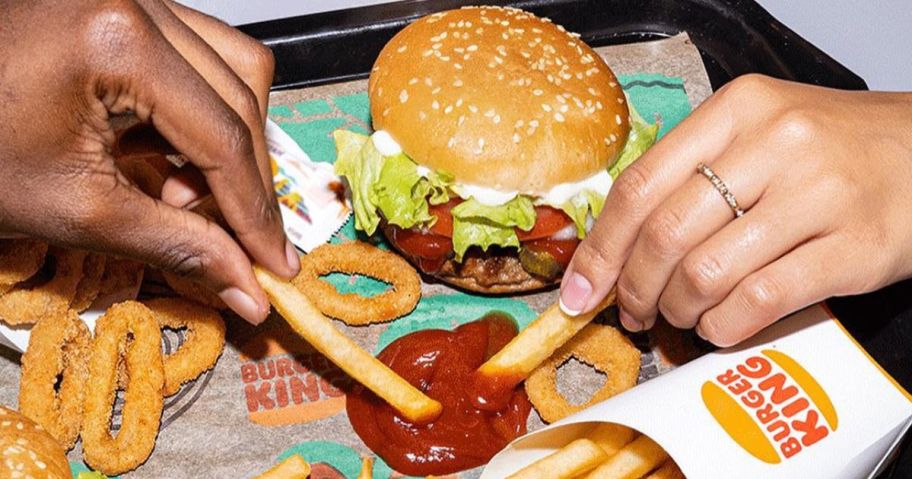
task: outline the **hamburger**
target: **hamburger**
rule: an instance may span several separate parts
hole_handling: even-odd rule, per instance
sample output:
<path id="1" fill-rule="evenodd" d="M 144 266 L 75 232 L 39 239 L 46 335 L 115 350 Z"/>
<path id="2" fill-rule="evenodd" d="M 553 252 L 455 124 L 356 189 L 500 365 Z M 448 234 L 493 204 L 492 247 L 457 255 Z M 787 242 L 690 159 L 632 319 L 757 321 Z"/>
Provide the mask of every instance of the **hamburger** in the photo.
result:
<path id="1" fill-rule="evenodd" d="M 15 411 L 0 406 L 0 451 L 4 457 L 0 464 L 0 477 L 5 478 L 68 479 L 72 477 L 69 465 L 63 449 L 49 433 L 31 420 Z"/>
<path id="2" fill-rule="evenodd" d="M 547 20 L 517 9 L 494 7 L 470 7 L 422 17 L 398 33 L 382 50 L 370 74 L 368 89 L 374 133 L 369 136 L 342 130 L 334 132 L 337 149 L 336 172 L 348 181 L 357 228 L 371 235 L 380 230 L 395 248 L 426 274 L 464 289 L 488 293 L 508 293 L 539 289 L 556 283 L 602 208 L 613 179 L 655 141 L 657 126 L 645 123 L 630 107 L 618 80 L 602 58 L 576 36 Z"/>

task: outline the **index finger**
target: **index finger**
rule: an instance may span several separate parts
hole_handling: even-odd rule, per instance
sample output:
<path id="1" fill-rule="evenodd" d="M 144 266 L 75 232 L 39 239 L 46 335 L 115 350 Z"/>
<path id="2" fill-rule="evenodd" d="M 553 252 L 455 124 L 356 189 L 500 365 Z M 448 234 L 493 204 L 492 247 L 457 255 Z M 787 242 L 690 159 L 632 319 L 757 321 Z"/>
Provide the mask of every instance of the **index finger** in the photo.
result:
<path id="1" fill-rule="evenodd" d="M 691 176 L 696 173 L 696 166 L 701 162 L 709 164 L 728 148 L 736 134 L 734 119 L 727 93 L 721 92 L 709 99 L 622 173 L 609 192 L 603 209 L 592 230 L 577 249 L 564 276 L 561 287 L 561 304 L 566 312 L 578 314 L 587 313 L 597 306 L 613 287 L 644 222 L 652 212 Z"/>

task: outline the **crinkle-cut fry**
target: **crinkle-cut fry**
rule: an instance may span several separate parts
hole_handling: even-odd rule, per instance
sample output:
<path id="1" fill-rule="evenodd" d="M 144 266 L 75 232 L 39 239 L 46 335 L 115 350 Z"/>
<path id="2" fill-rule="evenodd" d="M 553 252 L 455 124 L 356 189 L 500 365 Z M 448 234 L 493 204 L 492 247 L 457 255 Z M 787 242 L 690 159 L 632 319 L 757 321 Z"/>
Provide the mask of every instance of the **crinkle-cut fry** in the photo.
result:
<path id="1" fill-rule="evenodd" d="M 296 454 L 289 457 L 273 467 L 259 475 L 254 479 L 307 479 L 310 474 L 311 470 L 310 464 L 299 455 Z"/>
<path id="2" fill-rule="evenodd" d="M 45 428 L 66 451 L 73 448 L 82 426 L 85 391 L 88 386 L 88 362 L 90 349 L 91 335 L 86 325 L 72 309 L 64 312 L 43 318 L 32 328 L 28 348 L 21 358 L 22 372 L 20 381 L 19 400 L 20 412 Z M 54 390 L 59 374 L 63 378 L 58 390 Z"/>
<path id="3" fill-rule="evenodd" d="M 640 435 L 616 454 L 585 476 L 585 479 L 639 479 L 660 465 L 669 457 L 662 447 L 645 435 Z"/>
<path id="4" fill-rule="evenodd" d="M 122 474 L 140 466 L 152 453 L 159 430 L 163 403 L 164 374 L 161 347 L 161 331 L 152 311 L 136 301 L 127 301 L 113 305 L 97 322 L 89 362 L 89 388 L 86 393 L 82 436 L 84 459 L 92 468 L 109 476 Z M 125 386 L 120 428 L 114 438 L 110 431 L 111 417 L 118 387 L 118 367 L 119 363 L 125 364 L 127 381 Z"/>
<path id="5" fill-rule="evenodd" d="M 596 426 L 586 437 L 601 446 L 609 457 L 614 455 L 636 438 L 636 432 L 632 429 L 628 427 L 611 423 L 603 423 Z"/>
<path id="6" fill-rule="evenodd" d="M 525 467 L 509 476 L 508 479 L 537 479 L 541 478 L 562 479 L 572 479 L 593 469 L 607 460 L 609 456 L 600 446 L 590 439 L 582 438 L 573 441 L 551 454 Z"/>
<path id="7" fill-rule="evenodd" d="M 686 479 L 685 476 L 677 464 L 669 458 L 661 467 L 645 478 L 648 479 Z"/>
<path id="8" fill-rule="evenodd" d="M 562 311 L 557 303 L 550 306 L 534 321 L 514 338 L 502 349 L 479 367 L 478 373 L 489 378 L 510 378 L 513 384 L 503 384 L 504 388 L 510 389 L 527 377 L 537 367 L 546 360 L 557 350 L 588 324 L 603 310 L 614 303 L 616 290 L 612 289 L 603 301 L 589 313 L 573 316 L 568 315 Z"/>
<path id="9" fill-rule="evenodd" d="M 357 475 L 357 479 L 373 479 L 373 464 L 374 462 L 372 457 L 367 457 L 363 459 L 362 467 L 358 476 Z"/>
<path id="10" fill-rule="evenodd" d="M 328 318 L 321 313 L 306 295 L 289 282 L 281 279 L 259 266 L 255 266 L 254 270 L 257 278 L 276 310 L 282 315 L 295 331 L 321 353 L 349 375 L 386 401 L 410 421 L 419 424 L 430 422 L 437 418 L 442 410 L 442 405 L 424 394 L 337 329 Z"/>

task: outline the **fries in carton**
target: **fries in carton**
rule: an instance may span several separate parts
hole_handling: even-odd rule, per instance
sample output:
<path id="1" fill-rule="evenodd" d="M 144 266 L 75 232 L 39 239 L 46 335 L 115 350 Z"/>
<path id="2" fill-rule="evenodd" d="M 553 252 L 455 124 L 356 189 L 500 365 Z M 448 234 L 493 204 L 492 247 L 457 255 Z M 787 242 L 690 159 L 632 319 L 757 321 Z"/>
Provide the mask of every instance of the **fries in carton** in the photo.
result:
<path id="1" fill-rule="evenodd" d="M 798 478 L 811 477 L 844 478 L 874 477 L 883 467 L 912 422 L 912 397 L 861 348 L 826 307 L 817 304 L 776 323 L 742 345 L 710 353 L 624 393 L 519 439 L 491 460 L 481 479 L 505 478 L 580 438 L 589 437 L 594 423 L 614 423 L 637 431 L 659 443 L 688 478 L 738 477 L 743 478 Z M 663 458 L 648 454 L 655 463 L 644 467 L 657 468 Z M 590 477 L 615 477 L 592 472 Z"/>

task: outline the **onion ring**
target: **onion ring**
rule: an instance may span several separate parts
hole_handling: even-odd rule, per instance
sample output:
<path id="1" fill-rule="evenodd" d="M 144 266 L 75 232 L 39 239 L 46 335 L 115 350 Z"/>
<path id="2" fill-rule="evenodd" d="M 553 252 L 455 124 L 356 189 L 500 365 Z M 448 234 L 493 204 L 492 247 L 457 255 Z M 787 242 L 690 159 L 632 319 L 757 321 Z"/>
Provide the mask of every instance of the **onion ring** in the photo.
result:
<path id="1" fill-rule="evenodd" d="M 73 250 L 51 247 L 48 256 L 54 258 L 54 274 L 52 279 L 45 283 L 32 286 L 28 282 L 22 283 L 0 296 L 0 319 L 11 325 L 34 324 L 44 317 L 60 313 L 67 310 L 76 293 L 80 281 L 83 275 L 83 267 L 87 253 L 79 250 Z"/>
<path id="2" fill-rule="evenodd" d="M 195 379 L 215 365 L 223 350 L 225 338 L 225 324 L 216 310 L 179 298 L 157 298 L 143 303 L 153 312 L 161 328 L 179 329 L 186 328 L 186 339 L 177 351 L 164 357 L 163 362 L 165 376 L 163 393 L 165 397 L 171 396 L 179 391 L 182 385 Z"/>
<path id="3" fill-rule="evenodd" d="M 32 328 L 28 347 L 21 359 L 21 374 L 19 394 L 20 412 L 45 428 L 66 451 L 75 445 L 82 424 L 84 396 L 88 378 L 88 361 L 91 335 L 87 327 L 72 309 L 61 314 L 44 318 Z M 63 377 L 59 392 L 55 391 L 58 374 Z"/>
<path id="4" fill-rule="evenodd" d="M 113 305 L 97 322 L 88 370 L 91 387 L 86 396 L 82 435 L 84 459 L 89 466 L 109 476 L 121 474 L 134 469 L 146 461 L 154 448 L 162 414 L 164 375 L 161 348 L 161 331 L 151 310 L 134 300 Z M 121 426 L 115 439 L 109 431 L 113 404 L 116 396 L 118 377 L 118 365 L 122 357 L 128 380 L 125 387 Z"/>
<path id="5" fill-rule="evenodd" d="M 143 278 L 145 268 L 144 264 L 133 260 L 113 257 L 108 257 L 106 262 L 100 285 L 100 296 L 107 296 L 118 291 L 129 290 L 138 290 Z"/>
<path id="6" fill-rule="evenodd" d="M 592 405 L 605 400 L 636 385 L 641 359 L 640 352 L 627 337 L 613 327 L 593 323 L 588 325 L 531 373 L 525 381 L 525 388 L 529 398 L 543 420 L 549 423 L 559 420 Z M 578 405 L 572 404 L 557 391 L 557 369 L 573 357 L 607 375 L 606 383 L 586 403 Z"/>
<path id="7" fill-rule="evenodd" d="M 6 239 L 0 241 L 0 294 L 7 292 L 17 284 L 27 280 L 38 272 L 44 263 L 48 248 L 47 243 L 33 239 Z"/>
<path id="8" fill-rule="evenodd" d="M 226 310 L 228 308 L 218 295 L 204 286 L 186 277 L 167 271 L 163 271 L 162 274 L 165 281 L 172 290 L 179 295 L 185 298 L 203 305 L 214 308 L 218 310 Z"/>
<path id="9" fill-rule="evenodd" d="M 82 312 L 88 309 L 99 295 L 101 290 L 101 285 L 106 263 L 106 257 L 99 254 L 91 253 L 86 256 L 83 268 L 83 275 L 77 286 L 76 292 L 74 297 L 70 304 L 71 308 L 78 312 Z"/>
<path id="10" fill-rule="evenodd" d="M 301 259 L 301 271 L 292 281 L 295 287 L 306 294 L 320 311 L 349 325 L 356 326 L 387 322 L 410 313 L 416 307 L 421 295 L 420 276 L 404 259 L 395 254 L 359 241 L 353 241 L 337 245 L 327 244 L 319 246 Z M 358 294 L 342 294 L 334 286 L 319 277 L 334 272 L 365 275 L 391 284 L 392 289 L 372 297 L 365 297 Z"/>

